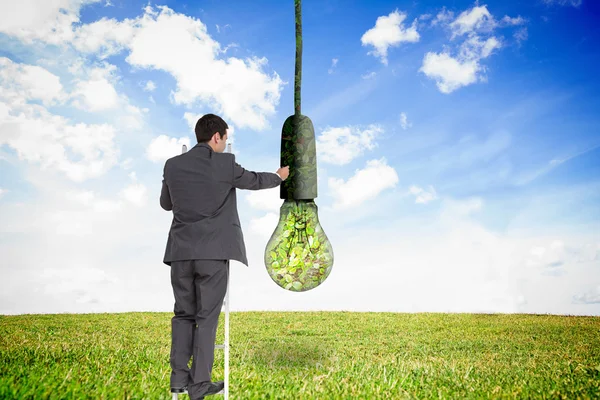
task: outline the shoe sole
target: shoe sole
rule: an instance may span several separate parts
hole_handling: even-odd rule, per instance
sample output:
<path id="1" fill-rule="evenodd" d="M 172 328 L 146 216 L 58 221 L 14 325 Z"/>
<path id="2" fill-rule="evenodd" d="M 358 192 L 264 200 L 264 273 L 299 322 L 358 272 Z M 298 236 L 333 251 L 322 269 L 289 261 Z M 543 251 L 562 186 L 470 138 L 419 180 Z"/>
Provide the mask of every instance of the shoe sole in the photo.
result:
<path id="1" fill-rule="evenodd" d="M 184 394 L 188 394 L 188 393 L 187 389 L 171 389 L 171 393 Z M 225 394 L 224 393 L 224 388 L 219 391 L 214 393 L 210 393 L 204 394 L 204 396 Z M 200 398 L 203 399 L 204 397 Z"/>

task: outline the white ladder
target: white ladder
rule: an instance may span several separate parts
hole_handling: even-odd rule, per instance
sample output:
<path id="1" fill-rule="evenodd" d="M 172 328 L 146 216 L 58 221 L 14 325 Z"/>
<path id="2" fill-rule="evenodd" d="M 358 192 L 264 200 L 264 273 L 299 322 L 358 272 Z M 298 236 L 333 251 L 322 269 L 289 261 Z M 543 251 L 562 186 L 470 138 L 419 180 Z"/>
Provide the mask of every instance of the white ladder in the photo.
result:
<path id="1" fill-rule="evenodd" d="M 224 344 L 215 344 L 215 349 L 224 349 L 224 389 L 217 394 L 224 394 L 224 400 L 228 400 L 229 392 L 229 276 L 228 278 L 226 296 L 224 301 L 225 315 L 225 321 Z"/>

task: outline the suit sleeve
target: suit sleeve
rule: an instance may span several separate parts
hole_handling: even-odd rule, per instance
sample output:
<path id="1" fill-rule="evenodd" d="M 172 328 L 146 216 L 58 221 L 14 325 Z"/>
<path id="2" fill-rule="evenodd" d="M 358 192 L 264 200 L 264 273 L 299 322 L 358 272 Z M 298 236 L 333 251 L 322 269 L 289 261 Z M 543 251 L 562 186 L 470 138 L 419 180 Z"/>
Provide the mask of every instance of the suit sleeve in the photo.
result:
<path id="1" fill-rule="evenodd" d="M 167 163 L 165 163 L 165 166 L 163 172 L 163 176 L 161 193 L 160 198 L 160 204 L 163 209 L 167 211 L 171 211 L 173 207 L 168 186 L 165 180 L 166 171 L 167 167 Z"/>
<path id="2" fill-rule="evenodd" d="M 233 169 L 232 186 L 239 189 L 256 190 L 272 188 L 282 184 L 282 179 L 278 174 L 270 172 L 256 172 L 247 170 L 240 165 L 235 160 L 235 155 L 233 155 Z"/>

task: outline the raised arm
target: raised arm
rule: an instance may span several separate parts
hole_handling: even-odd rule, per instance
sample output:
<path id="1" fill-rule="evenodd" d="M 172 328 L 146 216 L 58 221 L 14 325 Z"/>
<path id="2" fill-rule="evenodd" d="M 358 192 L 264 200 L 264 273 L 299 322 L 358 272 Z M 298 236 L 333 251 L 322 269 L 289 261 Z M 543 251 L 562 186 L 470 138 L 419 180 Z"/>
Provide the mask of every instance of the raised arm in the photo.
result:
<path id="1" fill-rule="evenodd" d="M 234 155 L 233 160 L 233 170 L 232 185 L 237 188 L 241 189 L 254 190 L 266 189 L 275 187 L 281 184 L 282 179 L 278 174 L 270 172 L 256 172 L 247 170 L 237 163 Z"/>

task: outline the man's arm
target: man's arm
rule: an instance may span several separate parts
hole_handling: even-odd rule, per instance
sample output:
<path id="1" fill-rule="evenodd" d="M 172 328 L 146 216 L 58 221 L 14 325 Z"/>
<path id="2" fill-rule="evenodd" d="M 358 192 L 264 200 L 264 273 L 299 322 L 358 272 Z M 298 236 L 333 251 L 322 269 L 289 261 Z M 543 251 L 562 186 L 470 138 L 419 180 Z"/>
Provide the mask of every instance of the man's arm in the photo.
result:
<path id="1" fill-rule="evenodd" d="M 233 173 L 232 185 L 237 188 L 241 189 L 254 190 L 266 189 L 275 187 L 281 184 L 283 180 L 278 174 L 270 172 L 257 172 L 246 170 L 242 166 L 235 162 L 235 155 L 233 159 L 234 166 Z"/>
<path id="2" fill-rule="evenodd" d="M 173 207 L 171 199 L 169 190 L 165 180 L 166 162 L 165 165 L 163 172 L 163 176 L 161 193 L 160 198 L 160 204 L 163 209 L 167 211 L 171 211 Z"/>

